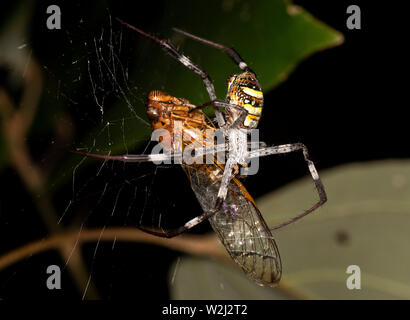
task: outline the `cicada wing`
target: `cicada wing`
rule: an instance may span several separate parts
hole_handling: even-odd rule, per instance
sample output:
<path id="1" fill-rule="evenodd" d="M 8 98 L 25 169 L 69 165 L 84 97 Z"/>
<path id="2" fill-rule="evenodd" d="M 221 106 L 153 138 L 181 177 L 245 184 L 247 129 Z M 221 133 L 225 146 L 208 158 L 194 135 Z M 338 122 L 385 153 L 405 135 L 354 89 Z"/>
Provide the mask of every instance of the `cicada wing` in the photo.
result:
<path id="1" fill-rule="evenodd" d="M 244 187 L 239 181 L 235 179 L 229 184 L 227 197 L 221 208 L 216 214 L 209 218 L 209 222 L 217 234 L 231 257 L 243 270 L 247 275 L 261 285 L 273 286 L 280 280 L 281 274 L 281 262 L 278 249 L 271 233 L 258 209 Z M 220 184 L 223 169 L 213 165 L 204 165 L 196 167 L 183 167 L 191 181 L 191 186 L 203 210 L 206 212 L 213 211 Z"/>

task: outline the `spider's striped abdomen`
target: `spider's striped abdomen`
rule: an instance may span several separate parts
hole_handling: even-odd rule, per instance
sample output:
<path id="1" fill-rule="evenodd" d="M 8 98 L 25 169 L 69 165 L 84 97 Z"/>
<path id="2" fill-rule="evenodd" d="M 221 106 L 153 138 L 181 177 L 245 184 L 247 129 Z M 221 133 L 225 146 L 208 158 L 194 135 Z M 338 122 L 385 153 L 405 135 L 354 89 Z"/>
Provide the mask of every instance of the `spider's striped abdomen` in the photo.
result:
<path id="1" fill-rule="evenodd" d="M 259 83 L 254 74 L 247 71 L 239 75 L 235 75 L 229 78 L 228 85 L 227 102 L 238 106 L 247 110 L 248 114 L 242 124 L 242 127 L 251 129 L 257 127 L 262 112 L 263 102 L 263 94 Z M 240 116 L 241 112 L 233 108 L 227 108 L 227 122 L 231 124 Z"/>

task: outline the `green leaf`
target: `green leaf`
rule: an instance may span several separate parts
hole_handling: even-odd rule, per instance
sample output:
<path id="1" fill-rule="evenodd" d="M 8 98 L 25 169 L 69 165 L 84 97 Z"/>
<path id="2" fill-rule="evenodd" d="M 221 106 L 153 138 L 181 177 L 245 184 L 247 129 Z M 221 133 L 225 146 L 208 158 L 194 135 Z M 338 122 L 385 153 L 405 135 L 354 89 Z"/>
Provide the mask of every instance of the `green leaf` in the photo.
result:
<path id="1" fill-rule="evenodd" d="M 239 71 L 238 67 L 222 52 L 172 32 L 172 27 L 177 27 L 203 37 L 235 48 L 257 74 L 264 90 L 268 91 L 285 79 L 298 63 L 311 54 L 319 50 L 340 44 L 344 37 L 338 32 L 318 21 L 305 11 L 282 0 L 257 2 L 247 1 L 212 1 L 208 2 L 188 1 L 166 2 L 162 19 L 156 19 L 156 30 L 144 30 L 164 39 L 169 38 L 188 56 L 210 74 L 215 86 L 218 98 L 223 99 L 226 93 L 226 80 L 230 75 Z M 97 125 L 84 140 L 82 146 L 90 147 L 96 142 L 100 152 L 105 149 L 110 150 L 112 154 L 120 154 L 136 148 L 149 138 L 150 130 L 145 113 L 145 98 L 150 90 L 161 89 L 175 96 L 187 98 L 193 103 L 199 105 L 210 100 L 199 76 L 190 71 L 164 52 L 157 43 L 143 37 L 133 30 L 123 27 L 122 32 L 135 36 L 139 46 L 137 56 L 128 58 L 136 63 L 136 69 L 130 72 L 130 87 L 137 88 L 133 93 L 140 97 L 131 106 L 119 101 L 105 116 L 105 120 L 120 123 L 123 118 L 134 118 L 127 121 L 125 131 L 121 125 L 116 125 L 110 133 L 110 144 L 105 140 L 99 134 L 105 125 Z M 79 161 L 77 157 L 68 157 L 67 163 L 62 166 L 63 172 Z M 55 176 L 61 180 L 70 176 L 59 173 Z M 138 22 L 126 21 L 139 27 Z M 142 120 L 135 118 L 136 113 Z"/>
<path id="2" fill-rule="evenodd" d="M 284 297 L 292 298 L 347 299 L 410 299 L 410 259 L 408 253 L 410 215 L 410 162 L 406 160 L 388 160 L 346 165 L 320 172 L 329 200 L 325 205 L 300 221 L 278 230 L 273 233 L 279 247 L 283 264 L 282 289 L 261 288 L 246 279 L 240 270 L 211 261 L 182 257 L 175 272 L 173 284 L 170 285 L 172 298 L 177 299 L 276 299 Z M 266 222 L 272 226 L 293 217 L 311 205 L 316 200 L 311 179 L 307 177 L 262 197 L 257 202 Z M 349 265 L 358 265 L 361 270 L 361 290 L 349 290 L 346 286 L 346 281 L 349 275 L 345 271 Z"/>

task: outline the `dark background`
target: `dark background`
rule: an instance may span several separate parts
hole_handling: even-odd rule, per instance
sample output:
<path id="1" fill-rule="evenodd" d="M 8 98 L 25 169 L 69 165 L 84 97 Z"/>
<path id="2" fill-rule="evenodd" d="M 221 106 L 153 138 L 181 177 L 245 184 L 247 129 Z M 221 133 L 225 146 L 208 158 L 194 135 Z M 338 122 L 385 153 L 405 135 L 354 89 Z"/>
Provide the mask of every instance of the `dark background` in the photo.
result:
<path id="1" fill-rule="evenodd" d="M 393 3 L 376 3 L 372 1 L 294 1 L 316 17 L 344 34 L 345 40 L 343 45 L 314 54 L 300 64 L 287 80 L 265 95 L 264 115 L 260 123 L 261 139 L 271 145 L 301 141 L 307 145 L 319 171 L 345 163 L 390 158 L 404 158 L 410 155 L 407 139 L 407 98 L 408 52 L 405 48 L 406 39 L 404 10 Z M 168 298 L 167 275 L 169 266 L 180 253 L 149 245 L 120 243 L 111 251 L 112 243 L 101 244 L 98 255 L 94 256 L 95 244 L 83 245 L 84 258 L 103 299 Z M 67 272 L 63 272 L 63 290 L 50 292 L 45 286 L 44 260 L 49 264 L 63 264 L 57 252 L 46 252 L 33 256 L 0 272 L 0 298 L 38 297 L 53 298 L 81 298 Z M 41 221 L 29 214 L 32 203 L 12 169 L 5 169 L 2 174 L 2 186 L 9 189 L 1 203 L 2 215 L 0 222 L 3 226 L 0 247 L 5 252 L 32 239 L 41 238 L 45 231 Z M 248 190 L 255 198 L 307 174 L 299 154 L 261 160 L 261 174 L 244 181 Z M 41 64 L 48 65 L 53 64 L 65 49 L 68 56 L 69 48 L 64 40 L 47 33 L 46 28 L 35 22 L 42 18 L 48 3 L 36 7 L 31 32 L 33 45 Z M 172 179 L 175 183 L 175 188 L 158 191 L 168 193 L 169 198 L 175 199 L 190 191 L 179 170 L 164 170 L 162 179 Z M 140 15 L 141 25 L 146 30 L 155 30 L 156 21 L 167 13 L 162 11 L 161 2 L 157 2 L 144 9 L 151 14 Z M 351 4 L 358 4 L 362 12 L 362 30 L 348 30 L 346 26 L 346 7 Z M 122 2 L 106 2 L 113 16 L 121 16 L 124 20 L 142 10 L 140 1 L 134 8 Z M 92 17 L 93 5 L 70 4 L 61 2 L 61 8 L 65 15 L 80 15 Z M 34 138 L 30 146 L 34 155 L 41 153 L 48 143 L 44 140 Z M 200 207 L 192 196 L 176 202 L 176 206 Z M 111 224 L 116 222 L 93 216 L 87 217 L 92 225 Z M 7 85 L 7 69 L 2 68 L 0 75 L 0 82 Z M 199 233 L 210 231 L 208 222 L 192 231 Z M 78 133 L 88 130 L 77 120 Z M 96 28 L 83 31 L 98 33 L 99 25 L 88 24 Z M 7 8 L 1 13 L 0 18 L 7 16 Z M 64 208 L 65 203 L 57 201 L 59 207 Z M 295 112 L 294 106 L 304 106 Z M 107 196 L 107 203 L 113 200 Z M 146 210 L 154 203 L 154 198 Z M 118 221 L 125 221 L 120 216 Z"/>

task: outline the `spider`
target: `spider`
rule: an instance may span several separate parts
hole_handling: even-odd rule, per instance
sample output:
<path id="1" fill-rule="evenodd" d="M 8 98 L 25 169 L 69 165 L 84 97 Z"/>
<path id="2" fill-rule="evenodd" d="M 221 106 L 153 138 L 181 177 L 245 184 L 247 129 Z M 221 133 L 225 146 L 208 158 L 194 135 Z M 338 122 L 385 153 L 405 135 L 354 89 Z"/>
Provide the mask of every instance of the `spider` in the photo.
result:
<path id="1" fill-rule="evenodd" d="M 186 224 L 185 230 L 192 227 L 219 210 L 227 196 L 229 184 L 237 173 L 240 166 L 241 175 L 246 175 L 247 161 L 252 158 L 298 151 L 302 151 L 304 157 L 318 193 L 319 199 L 312 207 L 293 218 L 271 229 L 280 228 L 302 218 L 321 206 L 327 201 L 327 195 L 314 164 L 310 159 L 307 147 L 301 143 L 294 143 L 260 148 L 256 150 L 248 151 L 247 135 L 250 129 L 255 129 L 262 114 L 263 102 L 263 93 L 255 73 L 233 48 L 199 37 L 174 27 L 173 30 L 187 37 L 223 51 L 232 59 L 243 72 L 229 77 L 227 93 L 225 101 L 217 98 L 213 84 L 208 74 L 200 67 L 183 54 L 170 42 L 158 38 L 117 18 L 120 23 L 146 37 L 156 42 L 169 54 L 189 69 L 200 76 L 209 95 L 210 101 L 190 111 L 201 109 L 206 106 L 212 106 L 215 112 L 216 120 L 226 139 L 228 152 L 228 158 L 225 165 L 214 209 L 210 212 L 206 212 Z M 83 155 L 127 162 L 155 161 L 168 160 L 170 156 L 165 154 L 147 155 L 127 155 L 113 156 L 99 155 L 81 152 L 74 152 Z M 224 113 L 219 109 L 224 108 Z"/>
<path id="2" fill-rule="evenodd" d="M 219 210 L 215 211 L 213 207 L 216 200 L 224 169 L 224 165 L 218 162 L 218 157 L 212 151 L 212 161 L 205 163 L 194 162 L 188 165 L 187 161 L 181 162 L 181 167 L 189 179 L 191 187 L 204 213 L 190 220 L 178 228 L 165 230 L 159 224 L 157 228 L 146 227 L 140 224 L 137 228 L 153 235 L 168 238 L 176 236 L 206 219 L 207 219 L 230 256 L 242 269 L 246 275 L 260 285 L 265 285 L 273 287 L 280 281 L 282 270 L 280 254 L 275 240 L 255 202 L 242 183 L 234 176 L 228 187 L 227 196 Z M 213 140 L 208 139 L 210 131 L 214 133 L 218 130 L 212 121 L 199 109 L 184 98 L 177 98 L 159 90 L 152 90 L 148 96 L 146 107 L 147 114 L 154 132 L 162 131 L 161 138 L 161 143 L 165 150 L 172 152 L 174 156 L 187 150 L 195 149 L 195 157 L 202 157 L 210 151 L 214 148 L 225 147 L 225 144 L 215 145 Z M 124 160 L 123 156 L 111 156 L 87 154 L 82 152 L 72 151 L 79 154 L 113 160 Z M 139 161 L 138 156 L 132 155 L 132 161 Z M 198 151 L 203 150 L 202 155 Z"/>

